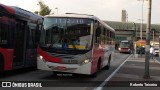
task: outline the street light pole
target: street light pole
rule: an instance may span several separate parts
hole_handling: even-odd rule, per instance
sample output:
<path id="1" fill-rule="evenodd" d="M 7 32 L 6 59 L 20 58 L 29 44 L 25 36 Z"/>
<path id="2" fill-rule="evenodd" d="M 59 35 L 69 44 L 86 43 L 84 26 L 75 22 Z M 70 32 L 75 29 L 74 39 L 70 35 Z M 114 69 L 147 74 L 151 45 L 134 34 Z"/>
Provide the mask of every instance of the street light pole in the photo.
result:
<path id="1" fill-rule="evenodd" d="M 135 34 L 134 41 L 136 41 L 137 34 L 136 36 L 137 33 L 136 26 L 136 25 L 133 21 L 132 23 L 134 24 L 134 30 Z"/>
<path id="2" fill-rule="evenodd" d="M 155 41 L 156 29 L 154 28 L 151 29 L 152 35 L 153 47 L 154 47 L 155 42 L 153 41 Z"/>
<path id="3" fill-rule="evenodd" d="M 142 1 L 142 11 L 141 22 L 140 35 L 140 40 L 142 40 L 142 36 L 143 26 L 143 10 L 144 0 L 139 0 L 137 1 Z"/>
<path id="4" fill-rule="evenodd" d="M 153 29 L 153 48 L 154 46 L 154 37 L 155 31 Z"/>
<path id="5" fill-rule="evenodd" d="M 141 26 L 141 39 L 142 41 L 142 37 L 143 27 L 143 8 L 144 0 L 142 0 L 142 13 Z"/>
<path id="6" fill-rule="evenodd" d="M 159 33 L 159 52 L 160 52 L 160 31 Z M 160 57 L 160 53 L 159 53 L 159 57 Z"/>
<path id="7" fill-rule="evenodd" d="M 142 19 L 138 19 L 138 20 L 140 24 L 139 28 L 140 26 L 140 32 L 139 30 L 140 34 L 139 35 L 141 41 L 142 39 L 142 34 L 143 24 L 142 20 L 143 21 Z"/>
<path id="8" fill-rule="evenodd" d="M 146 52 L 145 57 L 145 72 L 144 77 L 145 79 L 149 79 L 150 78 L 149 71 L 149 62 L 150 56 L 149 58 L 150 54 L 150 51 L 149 53 L 150 49 L 150 36 L 151 22 L 151 10 L 152 0 L 148 0 L 148 16 L 147 21 L 146 34 L 146 41 L 145 54 Z"/>
<path id="9" fill-rule="evenodd" d="M 137 57 L 136 51 L 137 53 L 136 48 L 136 42 L 137 38 L 136 40 L 137 35 L 135 34 L 137 34 L 136 25 L 133 21 L 132 23 L 134 24 L 134 33 L 135 31 L 134 35 L 135 33 L 134 37 L 134 41 L 133 39 L 134 43 L 133 42 L 134 46 L 134 56 Z"/>
<path id="10" fill-rule="evenodd" d="M 57 15 L 58 13 L 58 7 L 54 8 L 57 10 Z"/>

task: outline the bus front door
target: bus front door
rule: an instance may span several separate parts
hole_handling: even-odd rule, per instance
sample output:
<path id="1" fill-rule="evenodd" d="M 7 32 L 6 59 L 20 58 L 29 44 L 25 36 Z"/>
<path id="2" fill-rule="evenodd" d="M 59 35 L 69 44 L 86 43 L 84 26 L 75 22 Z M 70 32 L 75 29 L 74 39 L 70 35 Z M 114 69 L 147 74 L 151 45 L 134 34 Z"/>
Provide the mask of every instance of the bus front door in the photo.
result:
<path id="1" fill-rule="evenodd" d="M 25 56 L 25 49 L 26 45 L 25 44 L 26 40 L 25 35 L 26 37 L 25 32 L 26 26 L 25 22 L 21 21 L 18 21 L 17 24 L 15 24 L 16 29 L 15 27 L 14 32 L 14 55 L 13 64 L 13 68 L 22 68 L 24 66 Z"/>

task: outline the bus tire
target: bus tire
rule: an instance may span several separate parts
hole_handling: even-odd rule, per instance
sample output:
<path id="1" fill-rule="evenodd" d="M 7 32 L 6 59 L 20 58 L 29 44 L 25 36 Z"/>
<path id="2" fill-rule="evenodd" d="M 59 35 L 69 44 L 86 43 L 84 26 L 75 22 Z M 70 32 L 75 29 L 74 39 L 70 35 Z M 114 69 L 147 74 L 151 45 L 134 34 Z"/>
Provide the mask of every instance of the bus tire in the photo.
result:
<path id="1" fill-rule="evenodd" d="M 94 73 L 89 76 L 93 78 L 96 77 L 97 77 L 97 72 Z"/>
<path id="2" fill-rule="evenodd" d="M 54 71 L 52 71 L 52 75 L 55 76 L 57 76 L 58 72 Z"/>
<path id="3" fill-rule="evenodd" d="M 99 58 L 97 66 L 97 73 L 101 68 L 101 58 Z"/>
<path id="4" fill-rule="evenodd" d="M 110 67 L 111 56 L 110 54 L 108 61 L 108 63 L 105 67 L 105 68 L 107 71 Z"/>
<path id="5" fill-rule="evenodd" d="M 2 77 L 4 72 L 4 59 L 1 53 L 0 56 L 0 77 Z"/>
<path id="6" fill-rule="evenodd" d="M 96 72 L 90 75 L 92 77 L 96 77 L 98 72 L 101 68 L 101 58 L 99 58 L 98 61 L 97 65 L 97 69 Z"/>

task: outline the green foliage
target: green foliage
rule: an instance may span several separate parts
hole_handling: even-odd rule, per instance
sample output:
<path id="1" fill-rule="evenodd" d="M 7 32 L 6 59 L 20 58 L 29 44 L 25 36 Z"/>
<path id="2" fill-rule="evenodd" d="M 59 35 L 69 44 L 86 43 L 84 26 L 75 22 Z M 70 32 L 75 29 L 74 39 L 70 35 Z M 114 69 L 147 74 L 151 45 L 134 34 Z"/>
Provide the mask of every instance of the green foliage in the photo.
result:
<path id="1" fill-rule="evenodd" d="M 36 11 L 33 13 L 37 14 L 40 12 Z"/>
<path id="2" fill-rule="evenodd" d="M 49 15 L 51 13 L 51 9 L 42 1 L 40 1 L 42 0 L 38 1 L 38 5 L 40 6 L 40 10 L 39 13 L 38 11 L 39 15 L 46 16 L 44 15 Z M 37 13 L 36 10 L 35 13 Z"/>

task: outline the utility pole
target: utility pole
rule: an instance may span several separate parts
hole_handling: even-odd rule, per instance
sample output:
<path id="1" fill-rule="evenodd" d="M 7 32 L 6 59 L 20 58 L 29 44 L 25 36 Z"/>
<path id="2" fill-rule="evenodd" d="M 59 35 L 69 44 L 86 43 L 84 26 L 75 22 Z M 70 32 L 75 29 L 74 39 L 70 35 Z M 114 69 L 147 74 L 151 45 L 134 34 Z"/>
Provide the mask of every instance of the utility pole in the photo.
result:
<path id="1" fill-rule="evenodd" d="M 146 34 L 146 41 L 145 54 L 145 72 L 144 77 L 145 79 L 149 79 L 150 78 L 149 71 L 149 62 L 150 56 L 149 58 L 150 54 L 150 51 L 149 53 L 150 49 L 150 35 L 151 21 L 151 10 L 152 0 L 148 0 L 148 16 L 147 21 Z"/>
<path id="2" fill-rule="evenodd" d="M 139 0 L 137 1 L 142 1 L 142 15 L 140 20 L 141 20 L 140 33 L 140 39 L 142 42 L 143 36 L 142 38 L 143 33 L 142 35 L 143 31 L 143 10 L 144 0 Z"/>
<path id="3" fill-rule="evenodd" d="M 54 8 L 57 10 L 57 15 L 58 13 L 58 7 Z"/>
<path id="4" fill-rule="evenodd" d="M 158 33 L 159 37 L 158 41 L 159 45 L 159 52 L 160 52 L 160 30 Z M 160 57 L 160 53 L 159 53 L 159 57 Z"/>
<path id="5" fill-rule="evenodd" d="M 152 46 L 154 47 L 155 42 L 154 41 L 155 36 L 154 38 L 156 31 L 153 27 L 150 32 L 151 34 L 152 32 Z"/>
<path id="6" fill-rule="evenodd" d="M 154 46 L 154 39 L 155 31 L 153 31 L 153 48 Z"/>
<path id="7" fill-rule="evenodd" d="M 133 35 L 134 37 L 133 36 L 134 40 L 133 39 L 134 44 L 133 42 L 134 48 L 134 56 L 137 57 L 137 55 L 138 57 L 137 52 L 136 48 L 137 49 L 136 47 L 136 43 L 137 39 L 135 38 L 137 38 L 137 34 L 136 25 L 133 21 L 132 23 L 134 24 L 134 31 L 133 31 L 135 35 Z"/>
<path id="8" fill-rule="evenodd" d="M 160 31 L 159 33 L 159 52 L 160 52 Z M 159 53 L 159 57 L 160 57 L 160 53 Z"/>

